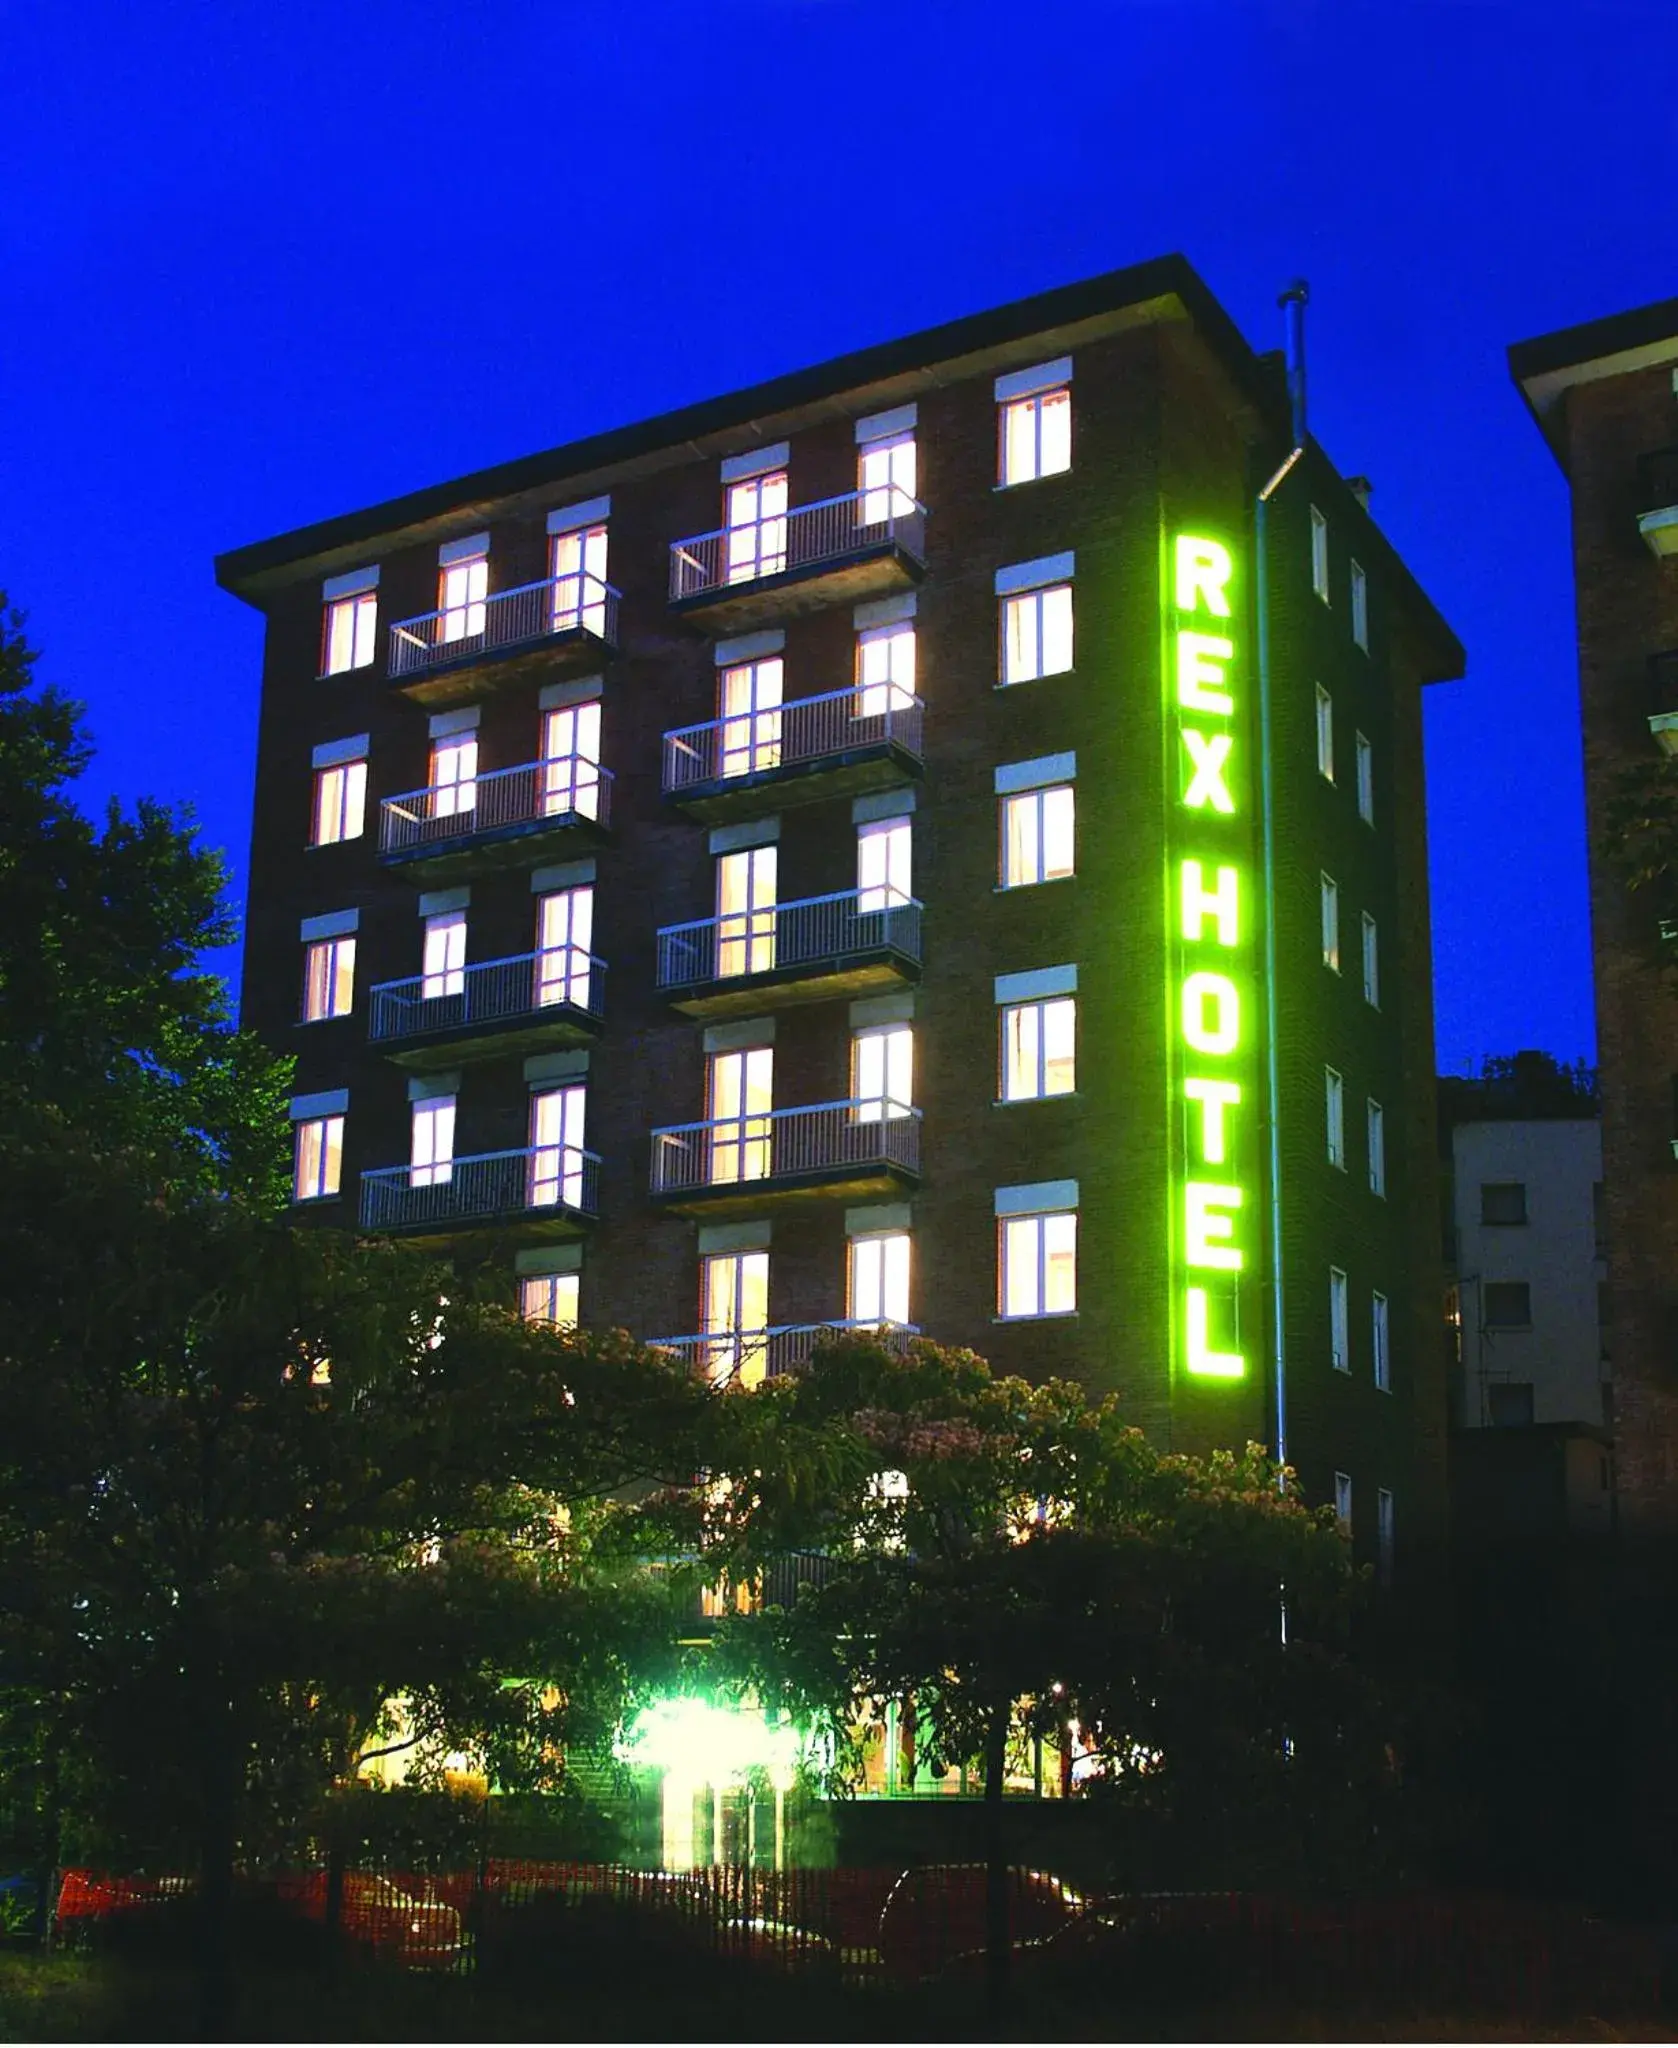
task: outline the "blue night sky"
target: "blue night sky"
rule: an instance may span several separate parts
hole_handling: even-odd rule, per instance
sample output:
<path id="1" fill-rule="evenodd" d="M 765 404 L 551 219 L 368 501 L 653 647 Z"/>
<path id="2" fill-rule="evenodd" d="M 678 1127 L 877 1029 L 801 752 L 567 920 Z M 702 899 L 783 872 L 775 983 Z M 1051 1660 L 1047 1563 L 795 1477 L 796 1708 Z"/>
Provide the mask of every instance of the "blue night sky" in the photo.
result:
<path id="1" fill-rule="evenodd" d="M 0 127 L 0 581 L 28 611 L 46 675 L 86 700 L 99 748 L 91 792 L 188 799 L 243 886 L 260 661 L 260 619 L 213 585 L 216 551 L 964 313 L 1174 249 L 1186 254 L 1259 347 L 1280 340 L 1275 293 L 1295 273 L 1311 280 L 1312 427 L 1342 468 L 1374 479 L 1373 511 L 1469 648 L 1469 680 L 1431 694 L 1428 728 L 1439 1054 L 1448 1070 L 1524 1045 L 1593 1053 L 1566 489 L 1506 374 L 1508 342 L 1675 292 L 1678 21 L 1668 5 L 1356 4 L 1356 0 L 915 5 L 912 0 L 632 0 L 464 7 L 456 0 L 214 0 L 24 8 L 0 5 L 6 115 Z"/>

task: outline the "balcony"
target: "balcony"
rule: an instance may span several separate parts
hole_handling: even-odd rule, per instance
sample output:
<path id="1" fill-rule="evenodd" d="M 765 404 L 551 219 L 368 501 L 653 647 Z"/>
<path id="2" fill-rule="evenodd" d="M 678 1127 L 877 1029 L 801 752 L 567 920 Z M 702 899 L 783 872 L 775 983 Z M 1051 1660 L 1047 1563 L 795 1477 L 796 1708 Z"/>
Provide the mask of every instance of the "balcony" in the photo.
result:
<path id="1" fill-rule="evenodd" d="M 917 1325 L 842 1321 L 820 1324 L 783 1325 L 757 1330 L 647 1339 L 649 1346 L 674 1352 L 699 1373 L 719 1384 L 732 1383 L 748 1386 L 804 1367 L 824 1341 L 854 1338 L 877 1342 L 890 1349 L 900 1350 L 921 1333 Z"/>
<path id="2" fill-rule="evenodd" d="M 670 548 L 669 602 L 676 611 L 705 613 L 707 625 L 738 629 L 824 607 L 888 594 L 917 584 L 925 573 L 925 507 L 890 487 L 861 491 L 676 542 Z"/>
<path id="3" fill-rule="evenodd" d="M 379 860 L 419 881 L 428 882 L 530 863 L 540 853 L 570 844 L 595 845 L 609 826 L 613 778 L 608 770 L 574 755 L 477 775 L 469 781 L 409 792 L 381 802 Z"/>
<path id="4" fill-rule="evenodd" d="M 598 1217 L 599 1155 L 575 1147 L 547 1146 L 457 1158 L 434 1166 L 377 1169 L 362 1172 L 359 1222 L 363 1229 L 407 1237 L 422 1245 L 443 1245 L 467 1230 L 496 1230 L 524 1240 L 576 1236 Z"/>
<path id="5" fill-rule="evenodd" d="M 1649 656 L 1648 664 L 1649 691 L 1648 698 L 1648 723 L 1651 734 L 1662 749 L 1670 754 L 1678 754 L 1678 647 Z"/>
<path id="6" fill-rule="evenodd" d="M 740 911 L 658 930 L 656 985 L 677 1010 L 694 1017 L 716 1018 L 905 987 L 920 979 L 922 906 L 915 898 L 879 903 L 883 890 L 854 891 Z"/>
<path id="7" fill-rule="evenodd" d="M 491 594 L 485 598 L 394 623 L 389 630 L 387 673 L 392 687 L 411 700 L 434 708 L 466 703 L 526 681 L 538 669 L 549 676 L 595 668 L 617 649 L 619 591 L 596 577 L 574 573 Z"/>
<path id="8" fill-rule="evenodd" d="M 605 962 L 577 948 L 562 947 L 378 985 L 370 991 L 369 1041 L 398 1066 L 417 1069 L 562 1046 L 590 1043 L 601 1031 Z"/>
<path id="9" fill-rule="evenodd" d="M 1660 558 L 1678 554 L 1678 445 L 1646 453 L 1639 461 L 1637 483 L 1638 529 L 1651 553 Z"/>
<path id="10" fill-rule="evenodd" d="M 767 1202 L 899 1195 L 919 1184 L 921 1110 L 877 1099 L 854 1099 L 654 1130 L 650 1189 L 653 1199 L 677 1214 L 757 1213 Z"/>
<path id="11" fill-rule="evenodd" d="M 664 795 L 694 817 L 713 823 L 795 803 L 848 795 L 921 777 L 923 700 L 888 684 L 850 688 L 669 732 L 664 735 L 663 786 Z"/>

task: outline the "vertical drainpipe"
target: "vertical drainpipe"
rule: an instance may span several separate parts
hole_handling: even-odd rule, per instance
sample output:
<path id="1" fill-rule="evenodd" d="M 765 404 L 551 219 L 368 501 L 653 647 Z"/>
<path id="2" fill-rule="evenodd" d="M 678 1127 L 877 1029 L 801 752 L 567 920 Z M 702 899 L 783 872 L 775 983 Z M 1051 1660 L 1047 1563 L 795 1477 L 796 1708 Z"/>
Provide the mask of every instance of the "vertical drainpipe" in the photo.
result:
<path id="1" fill-rule="evenodd" d="M 1294 281 L 1277 301 L 1286 314 L 1286 364 L 1293 447 L 1255 499 L 1255 555 L 1256 637 L 1260 714 L 1261 796 L 1264 921 L 1264 978 L 1266 1025 L 1266 1114 L 1272 1359 L 1275 1430 L 1274 1456 L 1279 1465 L 1287 1465 L 1288 1449 L 1280 1140 L 1274 787 L 1267 522 L 1269 500 L 1303 456 L 1307 428 L 1304 329 L 1308 287 L 1303 279 Z"/>

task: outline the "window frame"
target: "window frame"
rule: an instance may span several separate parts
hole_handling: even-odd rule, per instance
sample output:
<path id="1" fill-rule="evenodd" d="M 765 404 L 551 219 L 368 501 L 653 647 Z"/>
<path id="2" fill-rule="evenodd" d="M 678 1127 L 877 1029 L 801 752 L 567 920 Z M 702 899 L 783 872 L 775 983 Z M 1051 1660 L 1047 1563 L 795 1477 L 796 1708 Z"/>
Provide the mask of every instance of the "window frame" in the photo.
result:
<path id="1" fill-rule="evenodd" d="M 1349 1302 L 1349 1276 L 1343 1268 L 1331 1265 L 1329 1269 L 1330 1337 L 1330 1362 L 1335 1371 L 1348 1374 L 1352 1371 L 1350 1339 Z"/>
<path id="2" fill-rule="evenodd" d="M 321 651 L 318 678 L 324 680 L 372 666 L 377 656 L 377 627 L 378 589 L 376 585 L 368 589 L 323 600 Z M 340 615 L 347 616 L 349 623 L 346 638 L 350 659 L 334 663 L 334 623 Z"/>
<path id="3" fill-rule="evenodd" d="M 1334 710 L 1332 694 L 1319 682 L 1315 687 L 1315 734 L 1318 774 L 1331 784 L 1337 783 L 1334 740 Z"/>
<path id="4" fill-rule="evenodd" d="M 997 489 L 1007 489 L 1071 472 L 1074 458 L 1071 380 L 997 402 L 998 434 Z M 1049 406 L 1065 414 L 1064 430 L 1055 430 L 1055 440 L 1064 439 L 1064 459 L 1051 468 L 1044 468 L 1044 409 Z M 1011 474 L 1011 456 L 1016 444 L 1011 428 L 1014 420 L 1030 417 L 1030 472 Z"/>
<path id="5" fill-rule="evenodd" d="M 352 1015 L 355 1005 L 356 931 L 304 941 L 304 980 L 301 1022 L 306 1023 L 332 1022 Z M 316 1007 L 317 993 L 324 998 L 325 1007 Z"/>
<path id="6" fill-rule="evenodd" d="M 1354 644 L 1367 654 L 1369 650 L 1368 581 L 1366 573 L 1356 558 L 1349 558 L 1350 596 L 1349 600 L 1351 635 Z"/>
<path id="7" fill-rule="evenodd" d="M 365 834 L 368 757 L 365 753 L 313 768 L 310 848 L 346 843 Z M 330 812 L 333 830 L 325 830 Z"/>
<path id="8" fill-rule="evenodd" d="M 580 1212 L 585 1195 L 587 1094 L 586 1078 L 533 1088 L 530 1092 L 527 1141 L 529 1152 L 526 1204 L 529 1209 L 566 1209 Z M 558 1130 L 543 1134 L 546 1112 L 551 1104 L 558 1104 Z"/>
<path id="9" fill-rule="evenodd" d="M 1345 1085 L 1342 1073 L 1325 1065 L 1325 1125 L 1328 1165 L 1342 1172 L 1346 1171 L 1345 1105 Z"/>
<path id="10" fill-rule="evenodd" d="M 1077 992 L 1029 998 L 998 1004 L 998 1103 L 1006 1106 L 1021 1102 L 1049 1100 L 1077 1093 Z M 1037 1086 L 1030 1091 L 1010 1092 L 1010 1033 L 1013 1020 L 1027 1013 L 1036 1013 L 1035 1048 L 1031 1063 Z M 1067 1087 L 1050 1089 L 1047 1084 L 1051 1062 L 1048 1050 L 1048 1010 L 1064 1005 L 1072 1012 L 1071 1081 Z"/>
<path id="11" fill-rule="evenodd" d="M 894 713 L 910 710 L 918 692 L 918 650 L 916 620 L 912 616 L 855 629 L 854 687 L 855 695 L 852 716 L 858 719 L 888 718 Z M 869 649 L 888 649 L 884 675 L 869 676 Z M 907 676 L 899 675 L 897 655 L 907 648 Z"/>
<path id="12" fill-rule="evenodd" d="M 1526 1182 L 1480 1181 L 1479 1219 L 1479 1227 L 1497 1229 L 1526 1227 L 1531 1222 Z M 1518 1190 L 1520 1215 L 1498 1216 L 1489 1213 L 1488 1195 Z"/>
<path id="13" fill-rule="evenodd" d="M 908 906 L 913 900 L 913 814 L 905 813 L 897 816 L 862 821 L 855 826 L 856 846 L 856 910 L 858 916 L 877 914 Z M 883 869 L 878 879 L 865 879 L 865 846 L 883 845 L 885 849 Z"/>
<path id="14" fill-rule="evenodd" d="M 1366 1142 L 1368 1157 L 1368 1179 L 1371 1195 L 1384 1200 L 1387 1196 L 1384 1111 L 1383 1105 L 1373 1098 L 1366 1098 Z"/>
<path id="15" fill-rule="evenodd" d="M 914 1029 L 911 1020 L 892 1023 L 855 1026 L 851 1032 L 850 1081 L 851 1119 L 857 1123 L 896 1121 L 913 1113 L 915 1056 Z M 907 1043 L 908 1092 L 900 1098 L 891 1088 L 895 1049 L 901 1043 Z M 879 1045 L 880 1089 L 874 1092 L 866 1089 L 862 1069 L 865 1059 L 864 1046 Z"/>
<path id="16" fill-rule="evenodd" d="M 410 1135 L 408 1181 L 409 1188 L 449 1185 L 455 1156 L 454 1144 L 459 1098 L 452 1094 L 419 1097 L 410 1102 Z M 421 1157 L 420 1140 L 422 1129 L 430 1133 L 425 1157 Z"/>
<path id="17" fill-rule="evenodd" d="M 716 979 L 726 979 L 773 971 L 777 955 L 778 909 L 778 845 L 773 841 L 755 847 L 730 849 L 716 855 Z M 739 906 L 730 909 L 724 905 L 726 879 L 734 874 L 744 877 Z M 767 899 L 760 892 L 767 875 Z"/>
<path id="18" fill-rule="evenodd" d="M 773 1043 L 713 1049 L 705 1054 L 706 1151 L 704 1184 L 708 1186 L 728 1186 L 769 1179 L 773 1172 L 775 1072 Z"/>
<path id="19" fill-rule="evenodd" d="M 1328 520 L 1313 503 L 1309 508 L 1310 522 L 1310 561 L 1313 592 L 1326 607 L 1330 604 L 1330 575 L 1328 529 Z"/>
<path id="20" fill-rule="evenodd" d="M 1349 1539 L 1352 1535 L 1354 1502 L 1353 1483 L 1351 1476 L 1342 1470 L 1336 1470 L 1333 1476 L 1335 1521 L 1338 1532 Z"/>
<path id="21" fill-rule="evenodd" d="M 572 1330 L 580 1327 L 580 1271 L 572 1271 L 520 1276 L 520 1318 L 527 1322 L 540 1322 L 558 1330 Z M 567 1291 L 571 1298 L 569 1314 L 544 1313 L 532 1308 L 532 1294 L 539 1291 L 546 1291 L 550 1306 L 554 1306 L 556 1294 Z"/>
<path id="22" fill-rule="evenodd" d="M 1380 1010 L 1379 935 L 1377 921 L 1371 912 L 1366 910 L 1361 913 L 1361 959 L 1363 999 L 1373 1009 Z"/>
<path id="23" fill-rule="evenodd" d="M 1373 744 L 1360 729 L 1355 734 L 1357 794 L 1358 813 L 1363 822 L 1373 827 L 1375 821 Z"/>
<path id="24" fill-rule="evenodd" d="M 1504 1278 L 1495 1280 L 1486 1279 L 1482 1281 L 1482 1303 L 1481 1326 L 1485 1332 L 1510 1332 L 1530 1330 L 1534 1327 L 1532 1311 L 1532 1290 L 1530 1281 Z M 1519 1295 L 1524 1301 L 1525 1316 L 1513 1319 L 1499 1317 L 1494 1319 L 1492 1312 L 1492 1295 L 1499 1290 L 1507 1296 Z"/>
<path id="25" fill-rule="evenodd" d="M 1028 1211 L 997 1216 L 997 1320 L 1003 1322 L 1049 1320 L 1078 1314 L 1077 1254 L 1078 1212 L 1077 1208 Z M 1071 1301 L 1065 1306 L 1052 1308 L 1042 1305 L 1048 1300 L 1051 1259 L 1065 1254 L 1049 1251 L 1048 1229 L 1051 1224 L 1071 1223 Z M 1034 1308 L 1010 1309 L 1008 1305 L 1014 1268 L 1016 1233 L 1030 1232 L 1032 1249 L 1030 1253 Z"/>
<path id="26" fill-rule="evenodd" d="M 553 531 L 549 536 L 548 565 L 551 592 L 549 627 L 554 634 L 581 629 L 603 639 L 606 625 L 607 564 L 609 545 L 609 520 L 601 519 Z M 577 556 L 573 563 L 564 559 L 573 545 Z M 574 594 L 566 596 L 568 586 L 574 586 Z"/>
<path id="27" fill-rule="evenodd" d="M 1032 681 L 1075 672 L 1076 642 L 1074 579 L 1066 578 L 1003 594 L 997 599 L 999 627 L 998 672 L 1000 688 L 1012 688 Z M 1013 619 L 1030 611 L 1035 666 L 1014 671 L 1013 662 Z M 1050 600 L 1057 615 L 1064 609 L 1064 661 L 1046 667 L 1051 633 L 1047 610 Z M 1057 644 L 1061 637 L 1059 617 L 1053 623 Z"/>
<path id="28" fill-rule="evenodd" d="M 789 470 L 783 466 L 727 481 L 723 487 L 724 581 L 730 585 L 782 574 L 788 566 Z M 752 535 L 750 551 L 738 545 L 738 536 Z M 764 510 L 766 496 L 779 502 Z M 750 503 L 744 516 L 735 516 Z"/>
<path id="29" fill-rule="evenodd" d="M 1001 792 L 998 797 L 999 842 L 998 855 L 998 890 L 1026 888 L 1074 878 L 1077 872 L 1076 781 L 1070 780 L 1039 785 L 1027 789 Z M 1071 865 L 1054 873 L 1047 870 L 1049 800 L 1063 798 L 1070 812 Z M 1037 872 L 1011 877 L 1008 864 L 1015 845 L 1011 828 L 1016 806 L 1033 814 L 1032 841 Z"/>
<path id="30" fill-rule="evenodd" d="M 438 646 L 460 646 L 483 637 L 487 627 L 488 573 L 489 554 L 487 548 L 438 565 Z"/>
<path id="31" fill-rule="evenodd" d="M 592 964 L 593 881 L 540 892 L 535 898 L 534 999 L 538 1010 L 566 1003 L 586 1010 L 590 1007 Z M 552 906 L 563 903 L 564 938 L 554 938 L 549 931 L 550 921 L 556 921 Z M 552 962 L 560 955 L 560 964 L 556 973 Z M 579 923 L 585 927 L 579 936 Z"/>
<path id="32" fill-rule="evenodd" d="M 918 505 L 918 454 L 915 425 L 857 443 L 857 477 L 858 525 L 863 526 L 882 525 L 914 513 Z M 887 457 L 885 480 L 870 482 L 867 472 L 870 458 Z M 898 475 L 897 455 L 907 449 L 910 483 L 906 486 Z M 875 510 L 875 501 L 882 498 L 889 500 L 883 510 Z"/>
<path id="33" fill-rule="evenodd" d="M 600 758 L 601 750 L 602 704 L 597 697 L 541 711 L 541 815 L 545 817 L 572 816 L 595 820 L 600 816 L 602 781 Z M 570 735 L 570 746 L 562 748 L 556 744 L 556 736 Z"/>
<path id="34" fill-rule="evenodd" d="M 1372 1375 L 1376 1391 L 1391 1393 L 1391 1323 L 1389 1298 L 1379 1290 L 1373 1290 L 1371 1296 Z"/>
<path id="35" fill-rule="evenodd" d="M 316 1117 L 298 1118 L 294 1123 L 294 1154 L 292 1184 L 292 1203 L 297 1206 L 337 1199 L 342 1195 L 342 1161 L 345 1112 L 333 1111 Z M 315 1167 L 313 1178 L 319 1184 L 304 1192 L 305 1155 L 313 1143 Z"/>
<path id="36" fill-rule="evenodd" d="M 699 1316 L 706 1374 L 714 1384 L 735 1383 L 748 1388 L 760 1384 L 767 1375 L 767 1333 L 770 1327 L 770 1289 L 772 1280 L 769 1247 L 761 1246 L 723 1252 L 701 1253 L 699 1261 Z M 753 1277 L 761 1276 L 762 1322 L 751 1326 L 740 1319 L 748 1291 L 748 1268 Z M 729 1321 L 717 1321 L 713 1313 L 717 1297 L 715 1279 L 726 1269 L 731 1276 L 728 1292 Z M 748 1345 L 741 1340 L 756 1337 L 756 1343 Z"/>
<path id="37" fill-rule="evenodd" d="M 1338 976 L 1341 972 L 1339 902 L 1338 883 L 1325 871 L 1320 871 L 1322 953 L 1324 967 Z"/>
<path id="38" fill-rule="evenodd" d="M 846 1281 L 847 1320 L 879 1329 L 902 1328 L 912 1324 L 912 1293 L 914 1273 L 913 1234 L 909 1229 L 884 1229 L 850 1233 L 847 1242 Z M 861 1294 L 859 1266 L 867 1247 L 878 1263 L 872 1280 L 881 1313 L 877 1316 L 865 1313 Z M 900 1282 L 902 1317 L 887 1312 L 893 1305 L 892 1296 Z M 900 1247 L 902 1271 L 894 1276 L 890 1262 Z"/>

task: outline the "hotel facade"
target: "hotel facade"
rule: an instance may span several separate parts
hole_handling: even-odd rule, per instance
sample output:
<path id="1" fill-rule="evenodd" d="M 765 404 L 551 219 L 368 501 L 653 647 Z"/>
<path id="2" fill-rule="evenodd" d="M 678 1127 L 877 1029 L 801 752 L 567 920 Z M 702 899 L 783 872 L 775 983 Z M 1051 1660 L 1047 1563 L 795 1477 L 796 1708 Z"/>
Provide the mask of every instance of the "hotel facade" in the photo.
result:
<path id="1" fill-rule="evenodd" d="M 406 1235 L 498 1270 L 526 1313 L 635 1332 L 747 1386 L 806 1360 L 825 1327 L 889 1325 L 983 1353 L 999 1372 L 1069 1376 L 1114 1394 L 1168 1448 L 1282 1441 L 1309 1497 L 1335 1503 L 1360 1554 L 1391 1578 L 1443 1536 L 1446 1422 L 1420 688 L 1461 673 L 1462 649 L 1317 444 L 1295 445 L 1282 362 L 1255 354 L 1188 264 L 1174 256 L 1011 305 L 223 555 L 217 577 L 267 621 L 242 1016 L 273 1046 L 296 1053 L 296 1213 L 337 1227 Z"/>

